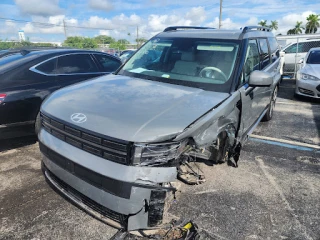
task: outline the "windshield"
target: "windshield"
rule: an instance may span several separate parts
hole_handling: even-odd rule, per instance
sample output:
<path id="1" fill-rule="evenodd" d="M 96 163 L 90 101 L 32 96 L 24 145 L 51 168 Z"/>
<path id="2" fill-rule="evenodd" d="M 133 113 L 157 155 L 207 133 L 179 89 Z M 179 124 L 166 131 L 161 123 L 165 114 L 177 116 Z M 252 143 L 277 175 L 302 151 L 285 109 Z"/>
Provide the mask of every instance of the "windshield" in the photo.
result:
<path id="1" fill-rule="evenodd" d="M 239 47 L 238 41 L 203 39 L 181 38 L 171 38 L 173 39 L 155 37 L 145 44 L 123 67 L 118 74 L 152 80 L 200 88 L 208 90 L 223 92 L 229 92 L 231 82 L 230 78 L 234 69 Z"/>
<path id="2" fill-rule="evenodd" d="M 320 64 L 320 50 L 314 50 L 312 51 L 311 51 L 307 60 L 307 63 L 310 64 Z"/>

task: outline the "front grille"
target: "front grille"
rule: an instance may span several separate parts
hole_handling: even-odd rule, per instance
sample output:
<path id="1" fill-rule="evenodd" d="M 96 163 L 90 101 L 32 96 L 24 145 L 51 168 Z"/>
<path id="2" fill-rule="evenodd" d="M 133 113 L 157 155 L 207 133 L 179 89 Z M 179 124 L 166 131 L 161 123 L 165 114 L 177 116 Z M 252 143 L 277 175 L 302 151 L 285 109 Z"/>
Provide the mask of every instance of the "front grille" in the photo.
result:
<path id="1" fill-rule="evenodd" d="M 89 207 L 89 208 L 105 217 L 117 222 L 126 228 L 128 219 L 128 216 L 123 214 L 118 213 L 107 208 L 89 198 L 70 186 L 66 183 L 57 177 L 51 172 L 46 168 L 45 168 L 49 173 L 51 178 L 61 187 L 65 190 L 70 193 L 78 199 L 80 199 L 82 203 Z"/>
<path id="2" fill-rule="evenodd" d="M 304 94 L 311 96 L 314 96 L 314 92 L 310 90 L 302 88 L 299 88 L 299 91 Z"/>
<path id="3" fill-rule="evenodd" d="M 66 142 L 71 145 L 78 148 L 90 153 L 106 159 L 112 161 L 122 164 L 129 165 L 130 163 L 130 155 L 132 144 L 129 142 L 112 138 L 106 136 L 102 136 L 96 133 L 89 132 L 88 130 L 83 130 L 78 127 L 72 125 L 68 123 L 64 123 L 62 122 L 47 116 L 41 112 L 42 127 L 48 132 L 61 140 Z"/>

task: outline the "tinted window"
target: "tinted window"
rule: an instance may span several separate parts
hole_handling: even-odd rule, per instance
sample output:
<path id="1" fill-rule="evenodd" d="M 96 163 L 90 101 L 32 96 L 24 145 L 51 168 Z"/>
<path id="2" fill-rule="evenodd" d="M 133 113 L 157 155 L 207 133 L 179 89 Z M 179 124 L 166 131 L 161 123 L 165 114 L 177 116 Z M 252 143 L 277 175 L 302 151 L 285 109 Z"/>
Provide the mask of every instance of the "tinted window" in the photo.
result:
<path id="1" fill-rule="evenodd" d="M 287 53 L 296 53 L 297 51 L 297 44 L 294 44 L 288 47 L 284 50 L 286 54 Z"/>
<path id="2" fill-rule="evenodd" d="M 294 44 L 289 47 L 284 51 L 287 53 L 299 53 L 308 52 L 311 48 L 316 47 L 320 47 L 320 43 L 319 41 L 316 41 L 312 42 L 301 42 L 297 44 Z"/>
<path id="3" fill-rule="evenodd" d="M 310 64 L 320 64 L 320 51 L 318 50 L 313 50 L 315 51 L 311 51 L 307 60 L 307 63 Z"/>
<path id="4" fill-rule="evenodd" d="M 276 39 L 277 38 L 268 38 L 270 49 L 272 62 L 274 62 L 278 57 L 279 59 L 279 45 Z"/>
<path id="5" fill-rule="evenodd" d="M 47 61 L 39 65 L 34 69 L 36 69 L 41 72 L 48 74 L 53 74 L 55 73 L 56 63 L 57 58 L 54 58 L 54 59 Z"/>
<path id="6" fill-rule="evenodd" d="M 103 68 L 103 71 L 106 72 L 113 72 L 117 70 L 120 66 L 121 64 L 120 60 L 117 60 L 111 57 L 101 54 L 94 54 L 95 58 L 96 58 Z"/>
<path id="7" fill-rule="evenodd" d="M 270 60 L 270 58 L 268 44 L 266 39 L 259 39 L 260 53 L 261 69 L 264 69 L 268 64 L 269 66 Z"/>
<path id="8" fill-rule="evenodd" d="M 249 41 L 246 54 L 246 58 L 244 68 L 245 81 L 246 83 L 249 79 L 250 73 L 255 70 L 259 70 L 260 56 L 259 57 L 258 45 L 256 40 L 249 40 Z"/>
<path id="9" fill-rule="evenodd" d="M 72 54 L 70 55 L 62 56 L 58 58 L 56 73 L 59 74 L 65 74 L 82 73 L 86 73 L 99 72 L 98 68 L 97 67 L 89 54 Z"/>

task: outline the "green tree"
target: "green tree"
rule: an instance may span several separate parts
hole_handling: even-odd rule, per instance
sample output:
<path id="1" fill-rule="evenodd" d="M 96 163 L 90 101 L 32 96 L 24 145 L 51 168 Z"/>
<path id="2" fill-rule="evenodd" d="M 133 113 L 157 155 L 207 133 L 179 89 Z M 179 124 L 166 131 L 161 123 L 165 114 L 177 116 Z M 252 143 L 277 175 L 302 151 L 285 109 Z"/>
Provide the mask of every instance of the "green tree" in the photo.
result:
<path id="1" fill-rule="evenodd" d="M 271 25 L 269 25 L 269 28 L 272 30 L 278 30 L 278 23 L 275 19 L 275 21 L 271 21 Z"/>
<path id="2" fill-rule="evenodd" d="M 125 39 L 119 39 L 118 42 L 121 42 L 123 44 L 129 44 L 131 43 L 127 40 Z"/>
<path id="3" fill-rule="evenodd" d="M 319 16 L 320 15 L 315 14 L 311 14 L 305 19 L 307 20 L 306 29 L 306 33 L 313 33 L 317 32 L 317 28 L 320 26 L 319 21 L 320 21 Z"/>
<path id="4" fill-rule="evenodd" d="M 124 39 L 121 39 L 116 42 L 110 43 L 109 47 L 112 48 L 120 50 L 125 50 L 126 48 L 126 44 L 130 43 L 128 41 Z"/>
<path id="5" fill-rule="evenodd" d="M 299 34 L 302 33 L 302 29 L 306 29 L 302 26 L 302 21 L 297 21 L 295 26 L 294 29 L 293 28 L 295 34 Z"/>
<path id="6" fill-rule="evenodd" d="M 143 38 L 137 38 L 136 40 L 138 48 L 139 47 L 140 47 L 143 43 L 147 41 L 147 39 Z"/>
<path id="7" fill-rule="evenodd" d="M 77 48 L 97 48 L 98 46 L 96 41 L 92 38 L 88 38 L 76 36 L 74 37 L 69 37 L 64 41 L 63 45 L 65 46 Z"/>
<path id="8" fill-rule="evenodd" d="M 287 35 L 291 35 L 295 34 L 295 29 L 290 29 L 287 31 Z"/>
<path id="9" fill-rule="evenodd" d="M 115 42 L 115 39 L 109 36 L 104 35 L 100 35 L 94 38 L 94 39 L 97 43 L 98 44 L 109 44 Z"/>
<path id="10" fill-rule="evenodd" d="M 267 20 L 262 20 L 257 24 L 263 27 L 267 27 Z"/>

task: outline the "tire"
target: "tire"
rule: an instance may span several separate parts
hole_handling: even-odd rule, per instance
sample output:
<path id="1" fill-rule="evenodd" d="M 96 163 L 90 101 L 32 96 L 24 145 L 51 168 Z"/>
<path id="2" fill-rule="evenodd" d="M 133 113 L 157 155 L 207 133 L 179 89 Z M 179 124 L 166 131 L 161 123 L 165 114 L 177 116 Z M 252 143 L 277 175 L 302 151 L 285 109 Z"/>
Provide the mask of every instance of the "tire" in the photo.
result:
<path id="1" fill-rule="evenodd" d="M 35 122 L 35 133 L 37 137 L 39 133 L 41 128 L 41 124 L 40 111 L 37 115 Z"/>
<path id="2" fill-rule="evenodd" d="M 269 107 L 266 113 L 262 119 L 262 121 L 270 121 L 272 119 L 273 115 L 273 113 L 276 102 L 278 90 L 278 86 L 276 86 L 272 94 L 272 96 L 270 102 Z"/>
<path id="3" fill-rule="evenodd" d="M 216 148 L 212 146 L 210 150 L 211 150 L 211 155 L 209 160 L 214 162 L 217 163 L 224 163 L 228 161 L 229 159 L 229 139 L 226 132 L 224 132 L 218 135 L 217 141 L 219 141 L 219 149 L 216 149 Z"/>

